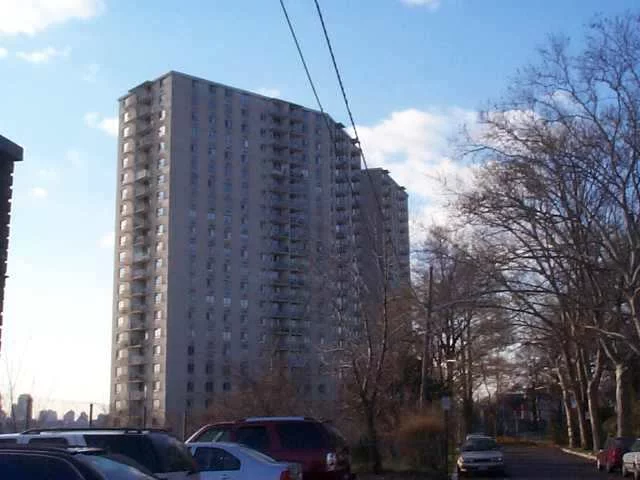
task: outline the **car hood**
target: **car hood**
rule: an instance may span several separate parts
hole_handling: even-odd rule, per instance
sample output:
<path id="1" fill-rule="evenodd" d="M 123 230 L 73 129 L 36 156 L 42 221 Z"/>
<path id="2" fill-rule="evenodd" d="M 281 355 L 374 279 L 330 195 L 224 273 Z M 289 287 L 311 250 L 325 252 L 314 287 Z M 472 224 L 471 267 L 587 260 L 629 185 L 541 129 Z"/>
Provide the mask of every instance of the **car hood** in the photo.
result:
<path id="1" fill-rule="evenodd" d="M 500 451 L 496 450 L 489 450 L 487 451 L 477 451 L 461 452 L 460 456 L 464 460 L 492 459 L 497 458 L 502 458 L 504 454 Z"/>

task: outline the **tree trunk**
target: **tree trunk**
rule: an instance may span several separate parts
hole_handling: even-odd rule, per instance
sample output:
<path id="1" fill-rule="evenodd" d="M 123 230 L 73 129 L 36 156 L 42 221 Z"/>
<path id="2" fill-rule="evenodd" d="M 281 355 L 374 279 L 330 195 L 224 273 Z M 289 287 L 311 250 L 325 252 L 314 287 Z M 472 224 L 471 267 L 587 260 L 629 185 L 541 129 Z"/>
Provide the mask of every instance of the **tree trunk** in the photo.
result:
<path id="1" fill-rule="evenodd" d="M 588 426 L 585 414 L 585 406 L 583 400 L 579 394 L 581 392 L 574 392 L 576 403 L 576 410 L 578 422 L 580 443 L 580 447 L 584 449 L 588 449 L 589 443 Z"/>
<path id="2" fill-rule="evenodd" d="M 375 414 L 372 407 L 369 405 L 365 406 L 366 411 L 367 433 L 369 445 L 369 457 L 372 464 L 373 473 L 378 474 L 382 472 L 382 463 L 379 442 L 377 429 L 376 425 Z"/>
<path id="3" fill-rule="evenodd" d="M 575 441 L 573 427 L 573 417 L 570 398 L 570 395 L 565 383 L 564 376 L 558 371 L 558 376 L 562 393 L 562 400 L 566 423 L 567 431 L 568 446 L 571 448 L 575 448 Z"/>
<path id="4" fill-rule="evenodd" d="M 628 366 L 624 363 L 615 363 L 616 395 L 616 409 L 617 431 L 617 436 L 631 436 L 633 428 L 632 421 L 631 374 Z"/>
<path id="5" fill-rule="evenodd" d="M 597 452 L 601 446 L 601 424 L 598 406 L 598 385 L 594 384 L 594 382 L 590 382 L 587 391 L 588 406 L 592 436 L 592 451 Z"/>

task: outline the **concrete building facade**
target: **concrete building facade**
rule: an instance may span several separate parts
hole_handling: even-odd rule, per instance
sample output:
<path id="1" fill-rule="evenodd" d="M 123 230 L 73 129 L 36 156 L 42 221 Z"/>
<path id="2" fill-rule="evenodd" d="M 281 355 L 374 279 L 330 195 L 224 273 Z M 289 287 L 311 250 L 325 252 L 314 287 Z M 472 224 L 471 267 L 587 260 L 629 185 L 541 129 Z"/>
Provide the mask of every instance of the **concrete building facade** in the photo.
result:
<path id="1" fill-rule="evenodd" d="M 289 370 L 308 402 L 324 403 L 332 399 L 335 381 L 322 352 L 324 346 L 338 342 L 340 335 L 331 311 L 332 291 L 325 285 L 335 271 L 346 269 L 358 261 L 356 246 L 360 152 L 341 124 L 314 110 L 176 72 L 172 72 L 135 87 L 120 99 L 112 367 L 111 410 L 124 424 L 175 425 L 184 414 L 195 415 L 212 407 L 217 399 L 237 391 L 246 379 L 256 379 L 275 361 Z M 353 317 L 358 317 L 359 303 L 353 301 Z"/>
<path id="2" fill-rule="evenodd" d="M 1 347 L 3 317 L 4 295 L 5 283 L 7 275 L 7 262 L 9 235 L 14 164 L 19 161 L 23 161 L 23 148 L 4 137 L 0 135 L 0 349 Z"/>

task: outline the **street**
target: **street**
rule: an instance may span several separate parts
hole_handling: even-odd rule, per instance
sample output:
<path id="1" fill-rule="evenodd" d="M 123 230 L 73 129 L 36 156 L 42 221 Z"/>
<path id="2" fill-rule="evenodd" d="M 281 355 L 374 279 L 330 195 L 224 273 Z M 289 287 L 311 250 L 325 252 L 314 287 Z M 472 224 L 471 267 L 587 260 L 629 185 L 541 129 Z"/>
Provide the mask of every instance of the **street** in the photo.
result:
<path id="1" fill-rule="evenodd" d="M 505 449 L 506 478 L 522 480 L 576 479 L 585 480 L 606 480 L 622 478 L 619 472 L 608 474 L 596 471 L 594 463 L 587 459 L 564 453 L 560 449 L 548 447 L 509 447 Z M 482 479 L 486 477 L 474 476 L 473 479 Z M 498 478 L 497 476 L 487 478 Z"/>

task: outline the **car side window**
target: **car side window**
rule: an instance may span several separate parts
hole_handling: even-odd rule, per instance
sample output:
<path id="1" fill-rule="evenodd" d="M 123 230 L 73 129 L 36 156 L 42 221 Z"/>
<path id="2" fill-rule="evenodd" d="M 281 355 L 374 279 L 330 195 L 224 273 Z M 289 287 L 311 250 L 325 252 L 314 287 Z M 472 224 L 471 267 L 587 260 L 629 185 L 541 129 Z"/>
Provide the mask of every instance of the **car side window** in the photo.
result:
<path id="1" fill-rule="evenodd" d="M 267 450 L 269 446 L 269 439 L 266 427 L 260 426 L 248 426 L 246 427 L 238 427 L 236 434 L 236 442 L 244 445 L 259 451 Z"/>
<path id="2" fill-rule="evenodd" d="M 222 449 L 213 447 L 197 447 L 194 454 L 194 457 L 198 465 L 202 471 L 235 471 L 240 470 L 241 462 L 236 457 Z"/>
<path id="3" fill-rule="evenodd" d="M 66 460 L 43 455 L 21 454 L 4 454 L 0 453 L 0 479 L 7 479 L 51 480 L 82 480 L 82 478 L 76 469 Z"/>
<path id="4" fill-rule="evenodd" d="M 69 442 L 66 438 L 58 437 L 50 437 L 44 436 L 42 437 L 33 438 L 29 439 L 28 444 L 32 445 L 51 446 L 59 446 L 64 447 L 69 446 Z"/>
<path id="5" fill-rule="evenodd" d="M 211 427 L 205 431 L 194 440 L 200 442 L 228 441 L 229 433 L 228 428 Z M 222 437 L 228 437 L 225 439 Z"/>

